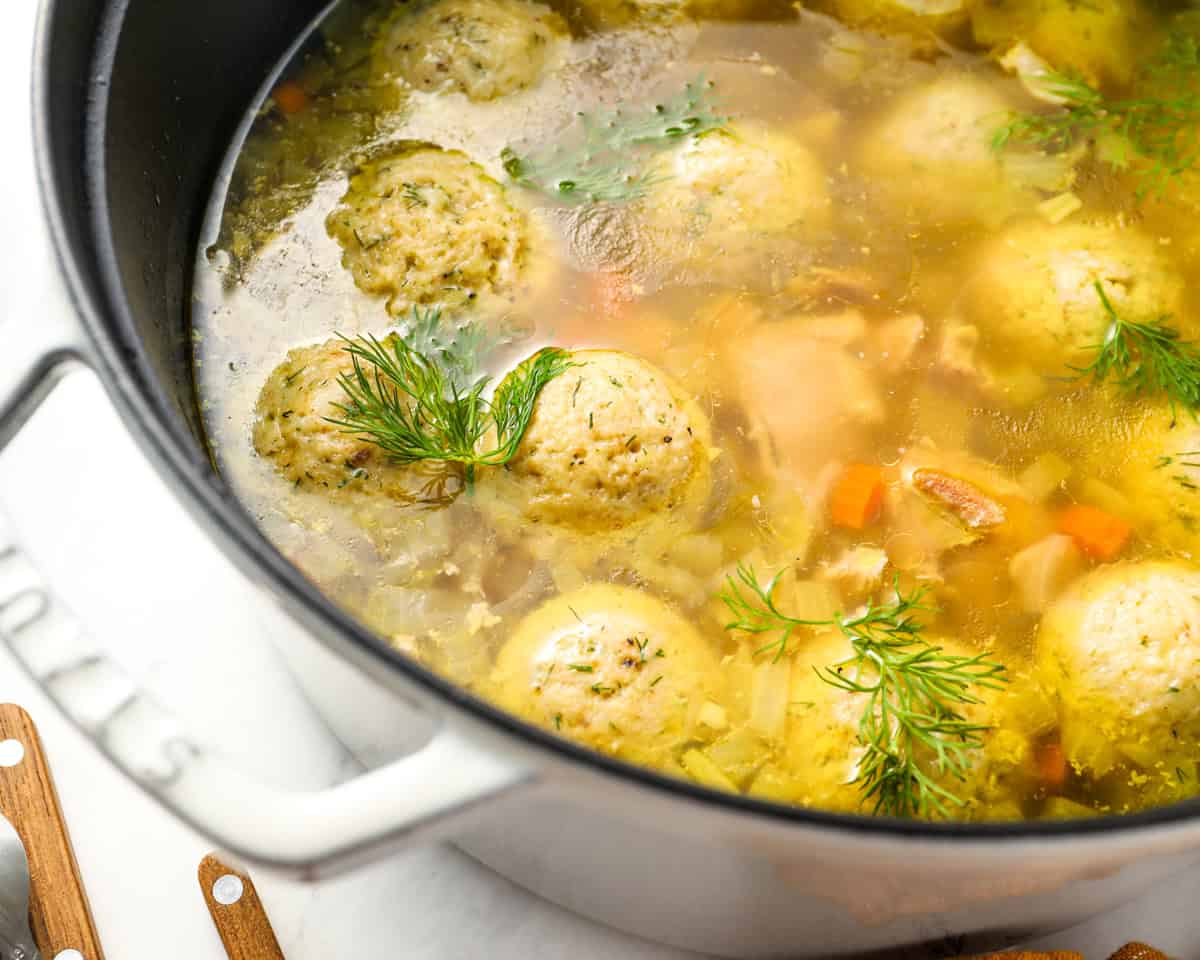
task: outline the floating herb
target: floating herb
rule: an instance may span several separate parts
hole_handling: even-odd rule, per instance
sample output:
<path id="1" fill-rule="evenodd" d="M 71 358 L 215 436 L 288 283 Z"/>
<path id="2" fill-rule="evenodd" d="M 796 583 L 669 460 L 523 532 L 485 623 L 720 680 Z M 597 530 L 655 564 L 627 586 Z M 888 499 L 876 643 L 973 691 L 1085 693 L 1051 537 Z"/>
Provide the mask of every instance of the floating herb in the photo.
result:
<path id="1" fill-rule="evenodd" d="M 854 655 L 839 663 L 814 670 L 824 683 L 866 697 L 857 737 L 864 750 L 855 781 L 874 812 L 903 817 L 946 815 L 950 805 L 961 806 L 965 802 L 944 784 L 948 780 L 964 781 L 987 725 L 967 720 L 958 708 L 981 702 L 974 692 L 976 688 L 998 689 L 1006 682 L 1005 667 L 982 653 L 971 656 L 949 654 L 925 639 L 918 613 L 926 610 L 924 589 L 904 595 L 897 586 L 893 602 L 870 604 L 853 616 L 840 615 L 828 620 L 807 620 L 786 615 L 773 599 L 780 573 L 762 585 L 751 567 L 739 566 L 736 577 L 729 577 L 721 598 L 735 618 L 726 628 L 758 635 L 779 632 L 779 640 L 758 649 L 781 657 L 796 629 L 807 626 L 836 626 L 850 641 Z"/>
<path id="2" fill-rule="evenodd" d="M 1071 367 L 1077 379 L 1090 379 L 1096 382 L 1111 381 L 1134 396 L 1161 395 L 1167 398 L 1174 418 L 1178 407 L 1183 407 L 1195 417 L 1200 408 L 1200 344 L 1182 339 L 1178 330 L 1168 324 L 1169 315 L 1143 321 L 1126 319 L 1117 313 L 1099 281 L 1093 285 L 1109 321 L 1103 341 L 1095 346 L 1096 358 L 1085 367 Z"/>
<path id="3" fill-rule="evenodd" d="M 521 154 L 509 146 L 502 151 L 501 161 L 510 178 L 518 184 L 548 194 L 568 203 L 628 202 L 643 196 L 656 177 L 649 171 L 649 162 L 654 156 L 691 138 L 724 128 L 729 119 L 716 113 L 712 101 L 712 84 L 701 78 L 686 85 L 681 94 L 648 110 L 617 109 L 607 112 L 577 114 L 582 134 L 539 151 Z"/>
<path id="4" fill-rule="evenodd" d="M 541 349 L 509 374 L 488 400 L 483 394 L 490 380 L 478 370 L 484 339 L 476 327 L 462 327 L 443 344 L 435 340 L 438 312 L 415 313 L 411 327 L 406 336 L 343 338 L 354 368 L 338 377 L 346 402 L 334 404 L 339 415 L 329 421 L 383 449 L 395 462 L 440 461 L 463 465 L 470 486 L 477 465 L 501 466 L 513 457 L 532 416 L 534 404 L 543 387 L 572 365 L 564 351 L 554 348 Z M 493 447 L 480 446 L 494 432 Z"/>
<path id="5" fill-rule="evenodd" d="M 1197 168 L 1200 163 L 1200 45 L 1195 37 L 1179 32 L 1171 34 L 1161 51 L 1144 66 L 1129 98 L 1110 98 L 1077 76 L 1053 71 L 1039 80 L 1039 85 L 1063 103 L 1055 112 L 1017 114 L 994 135 L 993 146 L 999 151 L 1011 143 L 1024 143 L 1062 151 L 1087 138 L 1098 142 L 1103 160 L 1115 169 L 1131 168 L 1136 176 L 1138 198 L 1161 193 L 1172 180 Z"/>

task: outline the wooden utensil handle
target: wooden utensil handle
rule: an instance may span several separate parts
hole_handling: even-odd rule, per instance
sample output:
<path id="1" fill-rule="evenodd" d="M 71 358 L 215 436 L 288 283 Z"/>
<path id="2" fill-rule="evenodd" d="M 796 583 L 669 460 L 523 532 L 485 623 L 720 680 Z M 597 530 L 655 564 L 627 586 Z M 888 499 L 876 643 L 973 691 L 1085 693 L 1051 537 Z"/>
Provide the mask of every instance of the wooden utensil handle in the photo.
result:
<path id="1" fill-rule="evenodd" d="M 0 810 L 12 823 L 24 843 L 30 867 L 30 921 L 34 940 L 45 958 L 53 958 L 63 951 L 76 950 L 86 960 L 102 960 L 104 956 L 45 754 L 34 723 L 20 706 L 0 703 Z M 9 741 L 19 742 L 19 748 Z"/>
<path id="2" fill-rule="evenodd" d="M 230 960 L 283 960 L 283 954 L 250 877 L 227 866 L 211 854 L 201 861 L 198 871 L 199 883 L 207 905 Z"/>

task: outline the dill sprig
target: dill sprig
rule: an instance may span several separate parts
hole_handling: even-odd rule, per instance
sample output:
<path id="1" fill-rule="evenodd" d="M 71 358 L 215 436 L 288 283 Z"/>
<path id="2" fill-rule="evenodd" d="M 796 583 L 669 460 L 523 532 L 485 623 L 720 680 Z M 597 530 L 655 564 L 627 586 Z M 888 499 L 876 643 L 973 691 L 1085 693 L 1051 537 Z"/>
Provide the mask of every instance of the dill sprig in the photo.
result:
<path id="1" fill-rule="evenodd" d="M 1098 280 L 1094 287 L 1109 321 L 1103 340 L 1092 348 L 1098 351 L 1091 363 L 1084 367 L 1071 366 L 1076 379 L 1090 379 L 1096 382 L 1110 381 L 1134 396 L 1161 395 L 1167 398 L 1174 418 L 1178 407 L 1183 407 L 1195 417 L 1200 409 L 1200 343 L 1182 339 L 1179 331 L 1168 324 L 1170 314 L 1144 321 L 1131 320 L 1118 314 Z"/>
<path id="2" fill-rule="evenodd" d="M 736 618 L 726 628 L 759 635 L 778 630 L 780 640 L 759 649 L 782 655 L 794 631 L 801 626 L 835 626 L 849 639 L 854 655 L 841 662 L 813 670 L 829 685 L 866 697 L 857 737 L 864 749 L 855 780 L 874 812 L 901 817 L 947 816 L 950 807 L 965 803 L 945 782 L 952 780 L 965 781 L 975 752 L 982 748 L 981 734 L 990 726 L 966 719 L 960 708 L 981 702 L 974 690 L 981 688 L 1000 689 L 1007 680 L 1004 666 L 989 659 L 989 654 L 953 655 L 924 639 L 920 614 L 928 611 L 923 587 L 905 595 L 896 584 L 894 601 L 870 603 L 857 614 L 813 621 L 792 617 L 780 611 L 773 598 L 780 574 L 761 585 L 753 569 L 741 564 L 720 597 Z"/>
<path id="3" fill-rule="evenodd" d="M 774 596 L 780 580 L 786 571 L 782 569 L 764 584 L 760 583 L 753 568 L 739 563 L 735 574 L 726 577 L 726 588 L 718 596 L 734 618 L 724 625 L 726 630 L 754 635 L 778 634 L 774 639 L 756 649 L 755 654 L 773 653 L 773 660 L 777 661 L 787 653 L 791 637 L 798 628 L 828 626 L 834 621 L 795 618 L 784 613 L 778 608 Z"/>
<path id="4" fill-rule="evenodd" d="M 532 416 L 534 404 L 543 387 L 572 365 L 565 350 L 546 347 L 524 361 L 503 380 L 490 399 L 483 396 L 491 379 L 470 366 L 478 356 L 479 342 L 471 337 L 458 352 L 450 347 L 421 352 L 404 337 L 395 334 L 380 340 L 369 334 L 355 339 L 343 337 L 353 368 L 337 379 L 346 401 L 334 405 L 340 416 L 329 421 L 383 449 L 394 462 L 439 461 L 463 465 L 468 486 L 473 483 L 476 466 L 500 466 L 514 456 Z M 417 328 L 416 336 L 428 335 L 428 328 Z"/>
<path id="5" fill-rule="evenodd" d="M 483 364 L 501 347 L 513 341 L 514 337 L 509 329 L 493 332 L 481 323 L 470 321 L 454 326 L 446 324 L 440 307 L 424 308 L 414 306 L 403 332 L 403 338 L 414 351 L 432 360 L 445 370 L 452 383 L 462 389 L 470 388 L 481 377 Z"/>
<path id="6" fill-rule="evenodd" d="M 1149 194 L 1161 194 L 1172 180 L 1197 168 L 1200 163 L 1200 45 L 1193 35 L 1174 31 L 1160 52 L 1145 65 L 1130 98 L 1110 98 L 1078 76 L 1053 70 L 1038 82 L 1046 91 L 1062 101 L 1062 107 L 1052 113 L 1019 113 L 995 133 L 992 146 L 999 151 L 1012 142 L 1033 144 L 1043 148 L 1065 150 L 1081 140 L 1093 139 L 1101 146 L 1103 159 L 1116 170 L 1134 166 L 1139 200 Z"/>
<path id="7" fill-rule="evenodd" d="M 947 816 L 950 806 L 962 807 L 966 802 L 945 784 L 949 781 L 965 782 L 975 753 L 984 746 L 980 735 L 991 726 L 966 719 L 959 708 L 983 702 L 974 691 L 979 688 L 1000 689 L 1007 682 L 1004 665 L 991 660 L 987 651 L 971 655 L 951 654 L 921 638 L 920 625 L 904 612 L 919 607 L 920 592 L 888 604 L 869 607 L 858 619 L 839 623 L 855 654 L 841 663 L 815 671 L 822 680 L 838 688 L 867 696 L 857 735 L 864 749 L 856 777 L 865 802 L 871 803 L 874 812 L 900 817 Z"/>
<path id="8" fill-rule="evenodd" d="M 648 110 L 632 112 L 624 109 L 577 114 L 582 133 L 542 150 L 521 155 L 509 145 L 502 150 L 501 161 L 511 180 L 523 186 L 540 191 L 568 203 L 628 202 L 643 196 L 656 179 L 647 166 L 653 156 L 677 145 L 684 140 L 724 128 L 729 119 L 716 113 L 711 98 L 712 84 L 701 78 L 687 84 L 679 95 Z"/>

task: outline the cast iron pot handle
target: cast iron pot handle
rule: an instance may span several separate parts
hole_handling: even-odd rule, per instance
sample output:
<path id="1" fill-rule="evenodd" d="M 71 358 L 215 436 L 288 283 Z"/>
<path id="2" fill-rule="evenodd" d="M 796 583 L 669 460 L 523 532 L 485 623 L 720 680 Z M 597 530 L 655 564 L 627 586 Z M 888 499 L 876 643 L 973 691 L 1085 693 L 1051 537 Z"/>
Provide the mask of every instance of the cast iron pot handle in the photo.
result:
<path id="1" fill-rule="evenodd" d="M 171 811 L 241 860 L 310 876 L 383 854 L 399 841 L 430 837 L 479 805 L 533 781 L 532 769 L 495 742 L 490 749 L 485 729 L 465 734 L 444 718 L 428 743 L 419 751 L 336 787 L 311 793 L 293 793 L 271 787 L 242 772 L 178 728 L 169 711 L 153 700 L 98 646 L 54 594 L 18 546 L 7 523 L 0 519 L 0 639 L 73 723 L 96 742 L 118 767 Z M 28 188 L 14 210 L 6 211 L 5 228 L 12 230 L 11 286 L 0 318 L 0 448 L 7 443 L 70 365 L 90 362 L 87 339 L 66 294 L 37 195 L 32 151 L 28 151 Z M 5 88 L 18 91 L 24 83 L 29 65 L 14 57 L 16 74 Z M 24 101 L 15 120 L 32 129 L 31 112 Z M 8 182 L 21 184 L 19 166 Z"/>

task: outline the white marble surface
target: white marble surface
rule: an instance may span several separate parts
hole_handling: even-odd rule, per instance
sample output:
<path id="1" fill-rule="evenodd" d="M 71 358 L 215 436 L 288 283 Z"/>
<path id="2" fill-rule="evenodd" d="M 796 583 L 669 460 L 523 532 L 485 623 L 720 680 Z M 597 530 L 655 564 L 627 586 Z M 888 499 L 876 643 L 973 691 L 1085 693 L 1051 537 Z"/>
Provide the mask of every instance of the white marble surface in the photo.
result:
<path id="1" fill-rule="evenodd" d="M 181 511 L 129 439 L 93 377 L 84 372 L 68 378 L 0 460 L 0 502 L 34 557 L 72 607 L 142 680 L 242 765 L 274 783 L 298 789 L 320 786 L 349 774 L 354 766 L 292 684 L 271 645 L 294 627 L 247 586 Z M 417 850 L 317 887 L 260 876 L 257 883 L 288 958 L 455 958 L 684 960 L 684 954 L 603 929 L 529 896 L 447 847 Z M 203 838 L 173 820 L 106 765 L 97 752 L 65 723 L 13 663 L 0 654 L 0 698 L 26 705 L 42 731 L 109 960 L 140 960 L 168 955 L 179 960 L 214 960 L 224 955 L 196 887 L 195 867 L 209 847 Z M 1078 949 L 1098 958 L 1130 937 L 1147 939 L 1181 957 L 1200 957 L 1200 920 L 1193 918 L 1200 891 L 1199 870 L 1138 903 L 1038 945 Z M 16 316 L 44 309 L 49 260 L 28 237 L 12 237 L 0 221 L 0 312 Z M 0 38 L 0 122 L 8 133 L 20 128 L 35 0 L 8 0 L 6 27 Z M 0 154 L 0 200 L 12 224 L 34 205 L 25 141 L 14 134 Z"/>

